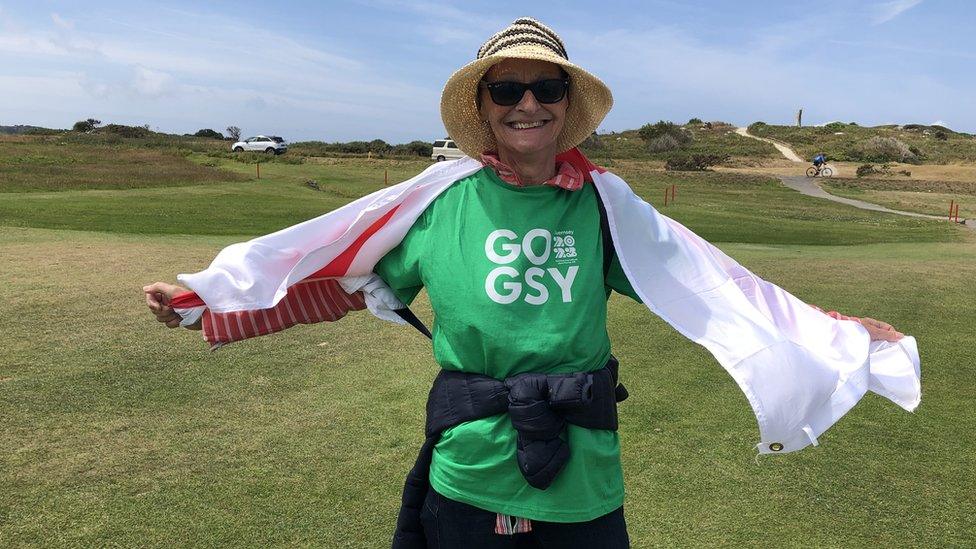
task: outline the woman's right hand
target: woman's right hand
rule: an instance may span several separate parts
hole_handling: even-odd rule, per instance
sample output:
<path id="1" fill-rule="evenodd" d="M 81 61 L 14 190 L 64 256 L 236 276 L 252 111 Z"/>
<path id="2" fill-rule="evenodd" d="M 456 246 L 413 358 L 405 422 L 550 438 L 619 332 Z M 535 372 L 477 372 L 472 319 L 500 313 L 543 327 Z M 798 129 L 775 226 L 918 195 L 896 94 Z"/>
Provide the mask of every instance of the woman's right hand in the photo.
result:
<path id="1" fill-rule="evenodd" d="M 156 317 L 157 321 L 164 323 L 167 327 L 174 328 L 178 327 L 182 319 L 173 309 L 169 304 L 174 296 L 187 291 L 185 288 L 176 285 L 163 282 L 157 282 L 143 287 L 145 294 L 146 302 L 149 308 Z"/>

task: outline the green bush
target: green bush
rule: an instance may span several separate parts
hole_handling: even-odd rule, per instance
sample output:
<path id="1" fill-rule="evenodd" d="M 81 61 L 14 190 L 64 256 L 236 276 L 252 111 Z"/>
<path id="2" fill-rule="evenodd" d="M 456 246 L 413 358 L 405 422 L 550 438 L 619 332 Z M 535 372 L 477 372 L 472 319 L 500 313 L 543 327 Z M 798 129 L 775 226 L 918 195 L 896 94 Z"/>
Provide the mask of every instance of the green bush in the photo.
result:
<path id="1" fill-rule="evenodd" d="M 224 138 L 223 134 L 212 129 L 206 128 L 208 129 L 202 129 L 193 134 L 194 137 L 199 137 L 223 140 Z"/>
<path id="2" fill-rule="evenodd" d="M 679 126 L 672 122 L 662 120 L 654 124 L 646 124 L 638 130 L 638 136 L 646 142 L 649 142 L 654 139 L 665 135 L 669 135 L 682 145 L 690 143 L 692 139 L 691 135 Z"/>
<path id="3" fill-rule="evenodd" d="M 694 117 L 696 118 L 692 118 L 688 121 L 687 125 L 691 125 L 702 124 L 703 122 L 700 118 Z"/>
<path id="4" fill-rule="evenodd" d="M 874 162 L 896 162 L 915 163 L 919 162 L 919 155 L 913 152 L 908 145 L 897 139 L 892 137 L 887 137 L 875 136 L 860 144 L 855 150 L 852 155 L 863 161 Z"/>
<path id="5" fill-rule="evenodd" d="M 652 153 L 672 151 L 681 148 L 682 144 L 670 134 L 665 134 L 651 139 L 647 144 L 647 149 Z"/>
<path id="6" fill-rule="evenodd" d="M 90 119 L 82 120 L 77 122 L 73 125 L 72 130 L 73 131 L 81 133 L 90 133 L 101 124 L 100 120 L 89 118 Z"/>
<path id="7" fill-rule="evenodd" d="M 116 124 L 109 124 L 105 126 L 97 129 L 97 133 L 111 135 L 113 135 L 124 138 L 143 138 L 151 136 L 155 133 L 145 127 L 131 126 Z"/>

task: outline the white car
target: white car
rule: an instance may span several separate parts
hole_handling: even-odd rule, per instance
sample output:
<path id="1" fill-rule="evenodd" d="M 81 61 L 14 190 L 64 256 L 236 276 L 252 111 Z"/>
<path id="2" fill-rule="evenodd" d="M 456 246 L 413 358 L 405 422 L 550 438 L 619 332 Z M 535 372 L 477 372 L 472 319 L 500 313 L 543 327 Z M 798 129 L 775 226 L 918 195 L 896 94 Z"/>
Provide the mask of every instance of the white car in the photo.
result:
<path id="1" fill-rule="evenodd" d="M 287 144 L 283 138 L 276 136 L 269 136 L 259 135 L 234 143 L 231 148 L 235 152 L 242 152 L 246 151 L 263 152 L 270 154 L 284 154 L 287 150 Z"/>
<path id="2" fill-rule="evenodd" d="M 463 157 L 466 155 L 459 150 L 456 144 L 450 138 L 444 138 L 446 139 L 434 141 L 431 160 L 441 161 L 458 159 Z"/>

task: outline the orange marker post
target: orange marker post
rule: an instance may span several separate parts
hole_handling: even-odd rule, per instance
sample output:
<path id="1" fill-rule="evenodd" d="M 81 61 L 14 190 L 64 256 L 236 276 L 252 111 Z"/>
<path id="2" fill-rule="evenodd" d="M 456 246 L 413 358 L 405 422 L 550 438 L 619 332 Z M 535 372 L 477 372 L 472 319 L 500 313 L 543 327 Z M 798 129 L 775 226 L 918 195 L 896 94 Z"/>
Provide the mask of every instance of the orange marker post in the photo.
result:
<path id="1" fill-rule="evenodd" d="M 256 167 L 257 178 L 260 179 L 260 163 L 258 163 L 257 162 Z"/>
<path id="2" fill-rule="evenodd" d="M 388 170 L 384 170 L 384 179 L 385 185 L 389 186 L 388 185 Z"/>
<path id="3" fill-rule="evenodd" d="M 667 187 L 666 187 L 664 191 L 664 206 L 668 206 L 669 191 Z"/>
<path id="4" fill-rule="evenodd" d="M 952 221 L 954 206 L 955 205 L 954 200 L 950 200 L 949 215 L 949 220 Z"/>

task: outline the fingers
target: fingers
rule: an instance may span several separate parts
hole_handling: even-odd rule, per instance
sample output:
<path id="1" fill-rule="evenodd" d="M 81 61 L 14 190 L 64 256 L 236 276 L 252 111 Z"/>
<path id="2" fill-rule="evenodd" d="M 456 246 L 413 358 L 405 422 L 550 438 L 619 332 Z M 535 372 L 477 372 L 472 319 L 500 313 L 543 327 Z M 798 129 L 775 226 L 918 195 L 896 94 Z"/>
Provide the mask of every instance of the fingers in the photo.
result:
<path id="1" fill-rule="evenodd" d="M 889 324 L 869 317 L 865 317 L 860 319 L 861 324 L 868 330 L 872 341 L 877 340 L 882 340 L 892 342 L 900 340 L 904 335 Z"/>

